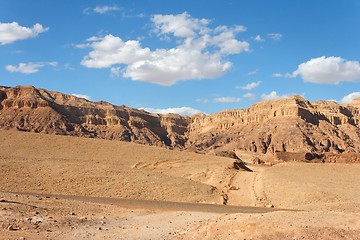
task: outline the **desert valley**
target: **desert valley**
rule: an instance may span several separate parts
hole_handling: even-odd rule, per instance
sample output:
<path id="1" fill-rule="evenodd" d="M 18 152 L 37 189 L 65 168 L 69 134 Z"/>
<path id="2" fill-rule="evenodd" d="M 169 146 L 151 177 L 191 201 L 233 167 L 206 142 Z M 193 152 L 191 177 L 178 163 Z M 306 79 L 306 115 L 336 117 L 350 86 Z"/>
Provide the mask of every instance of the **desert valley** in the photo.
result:
<path id="1" fill-rule="evenodd" d="M 299 96 L 282 99 L 259 102 L 246 109 L 229 110 L 209 115 L 199 114 L 189 117 L 172 114 L 154 114 L 124 106 L 116 106 L 106 102 L 93 102 L 70 95 L 27 86 L 0 87 L 0 239 L 359 239 L 360 232 L 360 98 L 343 105 L 330 101 L 310 102 Z"/>

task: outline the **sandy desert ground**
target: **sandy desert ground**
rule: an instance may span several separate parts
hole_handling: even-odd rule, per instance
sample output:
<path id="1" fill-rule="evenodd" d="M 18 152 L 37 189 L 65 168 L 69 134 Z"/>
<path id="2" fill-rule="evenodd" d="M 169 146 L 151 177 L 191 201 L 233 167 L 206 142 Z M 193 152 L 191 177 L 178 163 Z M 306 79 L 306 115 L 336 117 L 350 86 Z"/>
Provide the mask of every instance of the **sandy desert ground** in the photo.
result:
<path id="1" fill-rule="evenodd" d="M 233 169 L 233 159 L 175 151 L 129 143 L 102 140 L 9 131 L 0 131 L 0 239 L 360 239 L 360 164 L 337 164 L 283 163 L 272 166 L 248 165 L 253 172 Z"/>

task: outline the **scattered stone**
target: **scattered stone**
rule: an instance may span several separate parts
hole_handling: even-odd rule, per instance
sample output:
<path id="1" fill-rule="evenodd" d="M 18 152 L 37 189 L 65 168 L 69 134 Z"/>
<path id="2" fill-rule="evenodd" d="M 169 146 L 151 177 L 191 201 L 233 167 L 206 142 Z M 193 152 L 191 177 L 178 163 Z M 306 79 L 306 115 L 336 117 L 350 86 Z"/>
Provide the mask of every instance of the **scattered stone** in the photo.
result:
<path id="1" fill-rule="evenodd" d="M 234 153 L 236 152 L 230 151 L 215 151 L 215 155 L 217 156 L 226 157 L 239 160 L 238 156 Z"/>
<path id="2" fill-rule="evenodd" d="M 12 231 L 16 231 L 20 229 L 21 228 L 11 225 L 10 224 L 7 228 L 7 230 Z"/>
<path id="3" fill-rule="evenodd" d="M 241 170 L 240 169 L 250 172 L 254 172 L 249 168 L 248 168 L 244 162 L 242 160 L 238 159 L 239 160 L 235 160 L 233 163 L 233 168 L 237 170 Z"/>

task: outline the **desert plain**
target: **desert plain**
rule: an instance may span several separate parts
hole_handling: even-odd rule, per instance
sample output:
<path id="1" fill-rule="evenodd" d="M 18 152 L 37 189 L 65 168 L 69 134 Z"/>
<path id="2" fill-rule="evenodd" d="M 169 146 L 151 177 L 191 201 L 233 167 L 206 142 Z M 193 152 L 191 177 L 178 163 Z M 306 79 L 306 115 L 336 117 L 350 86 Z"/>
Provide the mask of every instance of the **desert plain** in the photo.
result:
<path id="1" fill-rule="evenodd" d="M 252 171 L 234 168 L 234 159 L 183 151 L 177 151 L 156 147 L 124 142 L 106 140 L 32 133 L 13 130 L 0 130 L 0 137 L 0 239 L 360 239 L 360 164 L 330 163 L 285 162 L 273 165 L 255 165 L 249 162 L 245 166 Z M 246 162 L 246 155 L 242 158 Z"/>
<path id="2" fill-rule="evenodd" d="M 256 103 L 247 109 L 235 109 L 207 115 L 199 114 L 189 117 L 176 114 L 156 114 L 124 106 L 117 106 L 103 101 L 93 102 L 75 96 L 28 86 L 0 87 L 0 239 L 205 239 L 360 239 L 360 127 L 359 98 L 348 104 L 341 104 L 331 101 L 310 102 L 299 96 Z"/>

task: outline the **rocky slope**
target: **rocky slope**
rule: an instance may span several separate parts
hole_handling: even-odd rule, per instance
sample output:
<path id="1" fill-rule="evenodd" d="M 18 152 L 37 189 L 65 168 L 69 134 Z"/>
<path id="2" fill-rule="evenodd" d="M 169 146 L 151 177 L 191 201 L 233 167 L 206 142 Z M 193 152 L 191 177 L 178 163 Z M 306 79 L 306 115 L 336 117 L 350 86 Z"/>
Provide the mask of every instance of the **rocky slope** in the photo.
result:
<path id="1" fill-rule="evenodd" d="M 254 155 L 277 157 L 285 160 L 300 156 L 307 159 L 320 158 L 333 154 L 349 154 L 356 159 L 360 150 L 360 99 L 354 100 L 352 104 L 342 105 L 329 101 L 318 101 L 312 103 L 300 97 L 296 96 L 286 99 L 274 100 L 259 102 L 246 109 L 229 110 L 214 114 L 208 115 L 199 114 L 192 117 L 185 117 L 174 114 L 151 114 L 144 111 L 121 106 L 115 106 L 106 102 L 92 102 L 74 96 L 32 87 L 17 86 L 19 87 L 0 87 L 0 129 L 6 129 L 17 128 L 17 130 L 118 140 L 165 147 L 223 155 L 228 152 L 246 152 Z"/>
<path id="2" fill-rule="evenodd" d="M 277 152 L 305 152 L 318 153 L 331 152 L 335 153 L 350 152 L 360 152 L 360 119 L 359 106 L 358 102 L 348 105 L 340 105 L 331 101 L 320 101 L 312 103 L 298 96 L 295 96 L 287 99 L 273 100 L 260 102 L 255 104 L 248 109 L 229 110 L 207 116 L 203 115 L 194 116 L 190 125 L 188 145 L 194 145 L 199 149 L 229 148 L 254 152 L 258 152 L 264 154 L 269 153 L 273 154 Z"/>
<path id="3" fill-rule="evenodd" d="M 169 114 L 165 115 L 151 114 L 141 110 L 133 109 L 123 106 L 115 106 L 106 102 L 91 102 L 82 98 L 78 98 L 74 96 L 32 87 L 19 86 L 14 88 L 0 87 L 0 127 L 3 129 L 17 128 L 18 130 L 76 136 L 93 137 L 140 143 L 158 146 L 163 146 L 178 147 L 183 146 L 186 140 L 185 135 L 189 123 L 189 119 L 177 115 Z"/>

